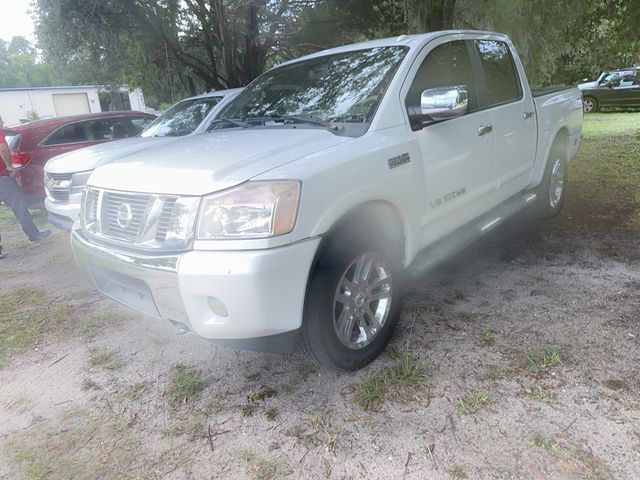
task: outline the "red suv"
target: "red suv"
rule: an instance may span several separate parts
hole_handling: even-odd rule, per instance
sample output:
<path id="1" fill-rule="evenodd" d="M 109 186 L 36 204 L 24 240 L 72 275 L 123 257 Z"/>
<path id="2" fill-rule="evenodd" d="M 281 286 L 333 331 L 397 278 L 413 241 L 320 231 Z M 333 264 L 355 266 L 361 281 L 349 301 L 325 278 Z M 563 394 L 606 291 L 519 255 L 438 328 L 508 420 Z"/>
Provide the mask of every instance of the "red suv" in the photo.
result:
<path id="1" fill-rule="evenodd" d="M 12 163 L 24 166 L 15 175 L 30 205 L 42 204 L 45 196 L 43 173 L 45 163 L 52 157 L 71 151 L 96 144 L 137 135 L 156 118 L 152 115 L 136 111 L 118 111 L 72 116 L 68 116 L 30 122 L 25 124 L 12 126 L 5 129 L 8 144 L 12 154 Z"/>

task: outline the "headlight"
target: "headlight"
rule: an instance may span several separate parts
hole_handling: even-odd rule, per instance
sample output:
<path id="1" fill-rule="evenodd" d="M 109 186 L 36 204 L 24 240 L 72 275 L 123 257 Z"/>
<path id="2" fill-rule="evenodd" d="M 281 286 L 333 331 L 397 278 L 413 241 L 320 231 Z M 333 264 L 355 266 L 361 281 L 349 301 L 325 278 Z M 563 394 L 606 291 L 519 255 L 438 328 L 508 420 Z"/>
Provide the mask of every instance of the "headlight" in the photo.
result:
<path id="1" fill-rule="evenodd" d="M 93 171 L 87 171 L 85 172 L 80 172 L 72 175 L 70 184 L 71 190 L 70 194 L 82 193 L 92 172 Z"/>
<path id="2" fill-rule="evenodd" d="M 238 187 L 204 197 L 198 222 L 197 240 L 243 238 L 263 238 L 285 234 L 292 231 L 296 220 L 301 188 L 300 181 L 258 181 L 246 183 Z"/>

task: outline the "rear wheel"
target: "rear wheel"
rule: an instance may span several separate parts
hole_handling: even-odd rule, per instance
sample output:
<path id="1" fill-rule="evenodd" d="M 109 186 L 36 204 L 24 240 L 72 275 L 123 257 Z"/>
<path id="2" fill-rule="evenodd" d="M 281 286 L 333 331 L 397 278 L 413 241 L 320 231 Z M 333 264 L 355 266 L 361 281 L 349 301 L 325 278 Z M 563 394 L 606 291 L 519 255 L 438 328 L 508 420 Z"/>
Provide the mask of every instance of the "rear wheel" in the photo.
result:
<path id="1" fill-rule="evenodd" d="M 536 216 L 541 219 L 551 219 L 556 217 L 560 212 L 564 203 L 568 181 L 568 172 L 567 163 L 564 155 L 552 151 L 552 153 L 548 162 L 542 182 L 536 190 L 538 197 L 536 204 Z"/>
<path id="2" fill-rule="evenodd" d="M 402 269 L 401 258 L 392 242 L 380 236 L 360 237 L 341 236 L 330 241 L 310 277 L 301 332 L 301 348 L 312 360 L 324 367 L 339 370 L 356 370 L 368 364 L 382 352 L 392 336 L 400 314 L 403 293 L 401 283 Z"/>
<path id="3" fill-rule="evenodd" d="M 588 97 L 583 97 L 583 109 L 585 113 L 589 113 L 596 112 L 598 109 L 598 104 L 595 98 L 587 96 Z"/>

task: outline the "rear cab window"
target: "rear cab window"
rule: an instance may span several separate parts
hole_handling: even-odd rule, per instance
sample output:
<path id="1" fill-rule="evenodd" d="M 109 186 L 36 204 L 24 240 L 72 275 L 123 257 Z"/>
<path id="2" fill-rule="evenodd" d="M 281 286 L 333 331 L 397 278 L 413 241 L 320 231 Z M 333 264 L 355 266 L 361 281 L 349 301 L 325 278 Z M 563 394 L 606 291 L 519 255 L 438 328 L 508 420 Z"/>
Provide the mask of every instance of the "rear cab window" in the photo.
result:
<path id="1" fill-rule="evenodd" d="M 481 108 L 487 108 L 520 100 L 523 96 L 523 91 L 518 72 L 509 47 L 505 42 L 494 40 L 474 40 L 473 43 L 478 53 L 485 78 L 485 90 L 481 96 L 480 101 Z"/>

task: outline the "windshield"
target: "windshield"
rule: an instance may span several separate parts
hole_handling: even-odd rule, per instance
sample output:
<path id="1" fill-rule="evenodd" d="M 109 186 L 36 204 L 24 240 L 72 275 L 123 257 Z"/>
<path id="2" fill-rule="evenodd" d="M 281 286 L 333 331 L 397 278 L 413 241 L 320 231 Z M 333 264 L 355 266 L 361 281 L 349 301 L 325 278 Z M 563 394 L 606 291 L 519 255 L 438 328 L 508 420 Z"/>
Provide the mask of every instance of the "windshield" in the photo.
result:
<path id="1" fill-rule="evenodd" d="M 289 119 L 295 122 L 301 121 L 306 127 L 326 127 L 326 123 L 341 123 L 343 132 L 352 124 L 356 124 L 356 134 L 365 132 L 386 90 L 408 49 L 394 46 L 368 49 L 318 57 L 275 68 L 259 77 L 220 114 L 219 118 L 241 120 L 252 126 L 252 119 L 270 126 L 278 124 L 267 120 Z M 216 128 L 233 127 L 233 123 L 220 121 L 216 124 Z"/>
<path id="2" fill-rule="evenodd" d="M 623 72 L 614 72 L 606 74 L 600 81 L 599 83 L 601 84 L 605 84 L 613 81 L 625 75 L 633 74 L 633 71 L 625 71 Z"/>
<path id="3" fill-rule="evenodd" d="M 192 133 L 202 122 L 213 108 L 222 100 L 223 96 L 215 96 L 185 100 L 178 103 L 165 112 L 152 123 L 140 134 L 142 137 L 163 136 L 183 136 Z"/>

